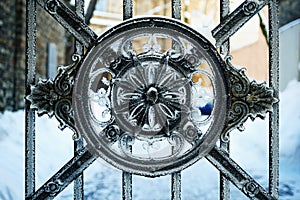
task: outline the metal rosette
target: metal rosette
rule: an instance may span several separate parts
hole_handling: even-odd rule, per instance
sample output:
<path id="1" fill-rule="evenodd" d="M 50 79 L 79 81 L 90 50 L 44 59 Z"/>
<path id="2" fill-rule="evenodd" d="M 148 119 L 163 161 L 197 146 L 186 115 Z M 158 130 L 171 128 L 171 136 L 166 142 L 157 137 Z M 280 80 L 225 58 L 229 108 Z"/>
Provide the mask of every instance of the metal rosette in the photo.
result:
<path id="1" fill-rule="evenodd" d="M 179 171 L 191 165 L 208 154 L 219 138 L 225 123 L 227 108 L 227 89 L 224 63 L 211 43 L 196 31 L 177 20 L 159 17 L 147 17 L 127 20 L 105 32 L 87 52 L 83 59 L 75 80 L 72 100 L 76 130 L 84 139 L 90 151 L 114 166 L 124 171 L 145 176 L 160 176 Z"/>

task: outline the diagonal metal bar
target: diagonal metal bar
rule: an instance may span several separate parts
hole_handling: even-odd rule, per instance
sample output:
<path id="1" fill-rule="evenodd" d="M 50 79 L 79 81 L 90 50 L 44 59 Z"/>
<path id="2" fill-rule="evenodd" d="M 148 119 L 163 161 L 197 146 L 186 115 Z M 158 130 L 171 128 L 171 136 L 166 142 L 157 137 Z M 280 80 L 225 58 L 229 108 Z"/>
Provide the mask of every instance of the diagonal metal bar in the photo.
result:
<path id="1" fill-rule="evenodd" d="M 35 200 L 48 199 L 52 199 L 56 196 L 64 189 L 75 179 L 91 164 L 96 160 L 96 157 L 95 157 L 88 151 L 86 147 L 83 147 L 81 150 L 77 151 L 76 155 L 67 163 L 55 174 L 44 184 L 35 192 L 30 195 L 25 199 L 28 200 Z"/>
<path id="2" fill-rule="evenodd" d="M 26 122 L 25 127 L 25 183 L 25 197 L 31 193 L 35 190 L 35 111 L 30 108 L 30 102 L 26 99 L 25 108 L 25 118 Z M 35 71 L 36 65 L 36 8 L 36 4 L 35 0 L 27 0 L 26 3 L 26 73 L 26 92 L 25 90 L 26 95 L 30 95 L 30 85 L 35 83 L 36 69 Z"/>
<path id="3" fill-rule="evenodd" d="M 74 36 L 76 40 L 80 41 L 85 47 L 89 47 L 97 38 L 97 34 L 92 31 L 87 24 L 84 23 L 81 18 L 72 11 L 59 0 L 37 0 L 38 4 L 43 8 L 67 30 Z"/>
<path id="4" fill-rule="evenodd" d="M 274 90 L 274 97 L 279 99 L 279 33 L 278 29 L 279 25 L 278 18 L 278 0 L 271 0 L 269 6 L 269 47 L 270 45 L 269 52 L 269 75 L 270 85 Z M 279 198 L 278 188 L 279 186 L 279 104 L 275 104 L 273 107 L 273 111 L 270 115 L 269 122 L 269 178 L 269 191 L 274 197 Z"/>
<path id="5" fill-rule="evenodd" d="M 256 14 L 267 4 L 268 4 L 270 0 L 246 0 L 237 8 L 220 23 L 216 28 L 212 30 L 212 34 L 213 36 L 216 40 L 216 46 L 219 47 L 231 36 L 236 32 L 248 21 Z"/>
<path id="6" fill-rule="evenodd" d="M 266 192 L 266 190 L 261 186 L 248 174 L 236 163 L 230 158 L 227 155 L 227 153 L 222 151 L 219 147 L 215 146 L 211 151 L 206 157 L 207 160 L 213 165 L 229 180 L 242 192 L 248 197 L 251 199 L 258 200 L 276 200 L 276 199 Z"/>

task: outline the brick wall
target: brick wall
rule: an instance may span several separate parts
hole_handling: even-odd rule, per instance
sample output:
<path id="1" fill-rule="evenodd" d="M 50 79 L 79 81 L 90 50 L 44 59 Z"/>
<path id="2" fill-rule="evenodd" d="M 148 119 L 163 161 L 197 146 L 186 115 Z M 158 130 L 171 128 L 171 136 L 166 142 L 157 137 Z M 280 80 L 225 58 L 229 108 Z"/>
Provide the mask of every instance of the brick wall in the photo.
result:
<path id="1" fill-rule="evenodd" d="M 47 64 L 47 45 L 50 43 L 54 43 L 57 47 L 57 63 L 61 65 L 66 63 L 65 62 L 65 43 L 66 45 L 65 29 L 60 25 L 43 9 L 39 6 L 37 8 L 37 78 L 42 77 L 42 78 L 46 78 Z"/>
<path id="2" fill-rule="evenodd" d="M 25 80 L 25 51 L 26 39 L 25 35 L 26 19 L 26 9 L 25 0 L 13 0 L 9 1 L 0 1 L 0 112 L 7 110 L 16 110 L 24 108 Z M 49 15 L 37 4 L 37 80 L 39 77 L 46 78 L 47 56 L 47 43 L 55 43 L 57 47 L 57 64 L 65 64 L 66 57 L 65 56 L 65 30 Z"/>
<path id="3" fill-rule="evenodd" d="M 0 81 L 0 108 L 7 107 L 11 108 L 15 105 L 13 105 L 14 92 L 13 94 L 14 84 L 13 70 L 15 63 L 14 53 L 15 51 L 16 31 L 17 23 L 16 25 L 17 18 L 16 13 L 16 9 L 15 5 L 16 1 L 9 1 L 5 2 L 0 0 Z"/>

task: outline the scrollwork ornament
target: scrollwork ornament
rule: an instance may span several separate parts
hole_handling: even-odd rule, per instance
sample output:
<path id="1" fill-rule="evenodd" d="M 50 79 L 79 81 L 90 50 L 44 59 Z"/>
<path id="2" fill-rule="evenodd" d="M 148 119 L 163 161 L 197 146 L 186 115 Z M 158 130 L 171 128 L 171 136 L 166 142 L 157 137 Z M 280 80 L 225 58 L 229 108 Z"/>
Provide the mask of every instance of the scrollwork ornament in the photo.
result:
<path id="1" fill-rule="evenodd" d="M 63 98 L 58 100 L 55 105 L 55 116 L 58 120 L 60 123 L 59 128 L 62 130 L 68 127 L 73 131 L 75 132 L 74 125 L 73 111 L 72 108 L 71 101 L 72 100 Z"/>
<path id="2" fill-rule="evenodd" d="M 228 141 L 230 131 L 236 128 L 241 131 L 245 130 L 244 129 L 243 125 L 249 117 L 252 121 L 253 120 L 258 117 L 264 119 L 267 113 L 272 111 L 273 104 L 277 103 L 278 99 L 275 98 L 273 94 L 274 92 L 272 88 L 267 87 L 265 82 L 263 83 L 258 83 L 254 80 L 250 81 L 245 74 L 245 69 L 238 69 L 234 67 L 231 63 L 231 57 L 225 58 L 230 82 L 229 84 L 231 89 L 230 94 L 229 103 L 230 105 L 225 127 L 221 138 L 224 142 Z"/>
<path id="3" fill-rule="evenodd" d="M 75 130 L 74 125 L 73 112 L 71 104 L 72 92 L 74 79 L 76 72 L 77 65 L 81 58 L 79 55 L 75 54 L 72 57 L 73 63 L 67 66 L 60 66 L 58 69 L 58 73 L 54 80 L 54 81 L 50 79 L 46 80 L 40 79 L 36 85 L 31 85 L 31 93 L 25 98 L 31 102 L 31 108 L 36 109 L 38 116 L 43 116 L 41 115 L 47 114 L 50 118 L 55 116 L 60 123 L 59 128 L 62 130 L 67 127 L 71 129 L 74 132 L 73 139 L 78 139 L 79 137 Z"/>
<path id="4" fill-rule="evenodd" d="M 54 84 L 55 90 L 60 96 L 67 96 L 71 94 L 74 81 L 74 79 L 76 72 L 76 67 L 81 58 L 81 56 L 77 54 L 73 54 L 72 59 L 73 63 L 67 66 L 59 66 L 58 71 L 58 73 L 54 80 Z"/>

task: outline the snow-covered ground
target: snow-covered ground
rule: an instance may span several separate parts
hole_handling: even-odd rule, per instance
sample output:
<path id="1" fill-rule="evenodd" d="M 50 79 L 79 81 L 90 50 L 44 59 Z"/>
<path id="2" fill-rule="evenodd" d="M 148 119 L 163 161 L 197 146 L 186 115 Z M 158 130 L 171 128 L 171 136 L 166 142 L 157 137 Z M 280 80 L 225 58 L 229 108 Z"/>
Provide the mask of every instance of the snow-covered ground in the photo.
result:
<path id="1" fill-rule="evenodd" d="M 280 199 L 287 200 L 300 200 L 300 113 L 298 109 L 300 106 L 300 82 L 292 81 L 289 85 L 286 90 L 281 93 L 280 108 Z M 24 199 L 24 111 L 13 112 L 6 112 L 0 116 L 0 200 L 15 200 Z M 231 133 L 231 157 L 260 183 L 263 187 L 267 188 L 268 184 L 268 139 L 267 135 L 268 125 L 267 121 L 256 119 L 254 122 L 248 121 L 245 127 L 245 131 L 241 133 L 237 131 Z M 45 116 L 37 119 L 36 130 L 37 128 L 36 167 L 36 183 L 38 188 L 72 157 L 73 153 L 72 144 L 73 144 L 71 131 L 67 130 L 62 132 L 57 128 L 58 122 Z M 203 159 L 182 172 L 182 178 L 183 186 L 182 193 L 183 199 L 193 200 L 194 199 L 218 199 L 218 172 L 207 160 Z M 85 199 L 121 199 L 121 172 L 100 161 L 95 161 L 85 172 Z M 170 176 L 163 177 L 152 179 L 136 176 L 133 177 L 133 198 L 145 200 L 152 199 L 170 199 Z M 58 196 L 57 199 L 72 199 L 72 184 Z M 232 199 L 236 200 L 243 199 L 247 199 L 232 185 Z"/>

